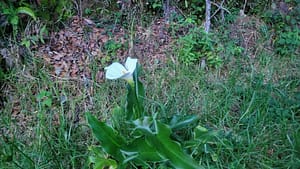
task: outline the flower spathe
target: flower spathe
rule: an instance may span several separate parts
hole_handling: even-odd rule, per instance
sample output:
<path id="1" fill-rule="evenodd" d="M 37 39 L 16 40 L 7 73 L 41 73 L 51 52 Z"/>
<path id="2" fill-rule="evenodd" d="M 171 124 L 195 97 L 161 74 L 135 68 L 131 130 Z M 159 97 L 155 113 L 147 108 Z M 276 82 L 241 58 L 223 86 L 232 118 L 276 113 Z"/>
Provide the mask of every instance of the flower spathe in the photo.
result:
<path id="1" fill-rule="evenodd" d="M 129 82 L 133 82 L 133 72 L 135 71 L 137 64 L 137 59 L 134 59 L 130 57 L 128 57 L 125 63 L 125 67 L 121 64 L 117 62 L 113 63 L 107 67 L 105 67 L 106 73 L 106 78 L 111 80 L 115 79 L 119 79 L 119 78 L 127 80 Z"/>

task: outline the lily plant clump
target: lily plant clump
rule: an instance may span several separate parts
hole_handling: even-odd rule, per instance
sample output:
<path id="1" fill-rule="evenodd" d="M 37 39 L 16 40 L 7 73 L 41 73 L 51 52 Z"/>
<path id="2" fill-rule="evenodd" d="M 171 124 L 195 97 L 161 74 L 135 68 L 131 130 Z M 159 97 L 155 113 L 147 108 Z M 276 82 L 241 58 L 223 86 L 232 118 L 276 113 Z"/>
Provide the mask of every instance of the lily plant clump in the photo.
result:
<path id="1" fill-rule="evenodd" d="M 127 82 L 127 95 L 126 104 L 123 106 L 118 106 L 113 109 L 110 121 L 100 121 L 95 117 L 89 113 L 87 113 L 87 119 L 88 123 L 91 128 L 94 135 L 100 143 L 100 146 L 90 146 L 89 149 L 91 153 L 89 160 L 90 165 L 97 169 L 108 168 L 156 168 L 160 167 L 167 168 L 198 169 L 202 168 L 191 156 L 186 153 L 182 145 L 176 140 L 174 140 L 175 132 L 185 127 L 198 122 L 198 116 L 192 116 L 184 118 L 173 117 L 169 124 L 164 123 L 157 118 L 157 114 L 149 115 L 144 113 L 144 102 L 145 94 L 143 84 L 139 81 L 137 68 L 138 66 L 138 60 L 128 57 L 125 63 L 125 66 L 119 63 L 113 63 L 109 66 L 105 68 L 106 72 L 106 79 L 114 80 L 117 79 L 125 79 Z"/>

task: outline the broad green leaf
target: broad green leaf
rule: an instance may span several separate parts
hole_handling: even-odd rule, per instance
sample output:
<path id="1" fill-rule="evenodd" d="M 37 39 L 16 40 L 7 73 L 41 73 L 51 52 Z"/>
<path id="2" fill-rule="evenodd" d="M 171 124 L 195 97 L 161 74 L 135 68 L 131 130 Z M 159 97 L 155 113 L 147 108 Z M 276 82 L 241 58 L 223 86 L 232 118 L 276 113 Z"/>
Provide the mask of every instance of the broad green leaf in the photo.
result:
<path id="1" fill-rule="evenodd" d="M 154 147 L 163 160 L 170 160 L 171 163 L 175 168 L 180 169 L 201 169 L 202 167 L 197 164 L 191 157 L 184 153 L 182 149 L 179 144 L 170 138 L 171 132 L 171 131 L 170 127 L 162 123 L 155 120 L 153 120 L 153 124 L 150 123 L 149 118 L 145 120 L 143 120 L 135 121 L 136 129 L 138 129 L 145 134 L 145 136 L 147 143 L 151 146 L 149 147 Z M 153 132 L 151 126 L 152 125 L 154 126 Z"/>
<path id="2" fill-rule="evenodd" d="M 180 129 L 188 127 L 192 125 L 192 124 L 196 124 L 199 120 L 200 119 L 199 116 L 195 115 L 192 115 L 190 116 L 183 117 L 179 116 L 174 116 L 171 121 L 170 123 L 170 127 L 173 129 Z"/>
<path id="3" fill-rule="evenodd" d="M 108 159 L 107 155 L 104 155 L 107 153 L 104 153 L 100 146 L 92 146 L 88 147 L 88 151 L 89 150 L 91 154 L 88 159 L 88 163 L 90 167 L 92 164 L 94 169 L 102 169 L 106 167 L 109 167 L 114 169 L 117 168 L 117 164 L 115 160 L 111 159 Z"/>
<path id="4" fill-rule="evenodd" d="M 30 16 L 35 20 L 36 20 L 36 17 L 34 13 L 30 8 L 26 7 L 18 7 L 16 11 L 17 11 L 18 14 L 26 14 Z"/>
<path id="5" fill-rule="evenodd" d="M 204 167 L 199 166 L 191 157 L 184 153 L 180 145 L 176 142 L 170 138 L 171 132 L 171 131 L 170 127 L 160 122 L 157 122 L 157 134 L 153 135 L 149 135 L 146 137 L 150 144 L 155 147 L 161 156 L 165 158 L 170 160 L 171 164 L 177 169 L 200 169 Z"/>
<path id="6" fill-rule="evenodd" d="M 137 155 L 136 158 L 138 161 L 136 162 L 156 162 L 163 161 L 163 159 L 159 154 L 156 149 L 147 142 L 146 141 L 144 137 L 141 137 L 134 140 L 134 141 L 127 146 L 126 151 L 131 152 L 136 152 Z"/>
<path id="7" fill-rule="evenodd" d="M 122 161 L 125 159 L 124 158 L 121 153 L 121 149 L 125 144 L 124 138 L 117 134 L 117 132 L 112 128 L 105 123 L 103 122 L 98 121 L 96 118 L 89 113 L 86 114 L 86 115 L 88 123 L 92 129 L 93 133 L 101 144 L 101 145 L 105 151 L 107 153 L 111 155 L 115 158 L 120 161 Z"/>

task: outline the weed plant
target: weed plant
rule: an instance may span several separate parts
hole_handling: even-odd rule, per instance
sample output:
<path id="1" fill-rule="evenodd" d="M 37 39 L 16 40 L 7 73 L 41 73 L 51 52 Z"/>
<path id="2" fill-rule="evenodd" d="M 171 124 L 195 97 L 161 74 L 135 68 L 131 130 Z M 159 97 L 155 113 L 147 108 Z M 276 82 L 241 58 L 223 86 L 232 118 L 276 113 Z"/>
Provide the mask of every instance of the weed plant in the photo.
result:
<path id="1" fill-rule="evenodd" d="M 203 62 L 207 62 L 207 65 L 211 67 L 218 67 L 221 65 L 222 61 L 220 57 L 218 56 L 217 45 L 213 39 L 211 38 L 212 34 L 205 33 L 203 29 L 198 27 L 188 28 L 191 23 L 195 23 L 196 22 L 191 19 L 191 18 L 184 21 L 180 25 L 176 25 L 177 29 L 187 29 L 187 33 L 180 37 L 176 42 L 175 48 L 174 50 L 180 62 L 187 65 L 198 63 L 202 61 Z M 179 30 L 174 30 L 177 31 Z"/>

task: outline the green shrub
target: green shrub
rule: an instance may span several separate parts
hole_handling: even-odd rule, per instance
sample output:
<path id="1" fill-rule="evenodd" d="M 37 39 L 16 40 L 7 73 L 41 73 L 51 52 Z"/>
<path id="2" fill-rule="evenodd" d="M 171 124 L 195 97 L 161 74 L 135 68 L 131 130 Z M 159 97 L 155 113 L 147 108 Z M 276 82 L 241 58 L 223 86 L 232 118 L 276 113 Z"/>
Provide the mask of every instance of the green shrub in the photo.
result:
<path id="1" fill-rule="evenodd" d="M 263 20 L 269 25 L 270 29 L 273 29 L 275 33 L 275 39 L 274 43 L 275 51 L 278 55 L 283 56 L 291 56 L 298 55 L 299 53 L 300 37 L 299 37 L 300 7 L 299 0 L 288 0 L 290 1 L 286 1 L 278 3 L 273 2 L 272 4 L 272 8 L 265 12 L 262 16 Z"/>
<path id="2" fill-rule="evenodd" d="M 117 42 L 114 40 L 107 40 L 109 41 L 105 42 L 103 47 L 106 52 L 109 56 L 113 56 L 117 54 L 117 52 L 121 47 L 122 49 L 122 44 L 118 42 Z"/>
<path id="3" fill-rule="evenodd" d="M 36 9 L 37 17 L 38 15 L 41 19 L 51 23 L 55 23 L 59 21 L 63 21 L 73 16 L 74 11 L 72 7 L 72 1 L 70 0 L 41 0 L 39 7 L 38 5 Z"/>
<path id="4" fill-rule="evenodd" d="M 33 2 L 28 0 L 23 0 L 19 1 L 0 1 L 0 16 L 5 16 L 1 18 L 0 23 L 0 27 L 5 28 L 0 30 L 2 34 L 8 33 L 8 34 L 12 33 L 8 31 L 7 27 L 10 26 L 13 28 L 13 35 L 16 36 L 19 30 L 23 30 L 27 25 L 30 21 L 29 18 L 36 20 L 41 20 L 45 22 L 49 25 L 53 25 L 53 23 L 57 23 L 59 21 L 63 21 L 73 16 L 74 11 L 72 5 L 72 0 L 61 0 L 63 1 L 55 0 L 42 0 L 37 2 Z"/>
<path id="5" fill-rule="evenodd" d="M 3 14 L 6 18 L 7 19 L 2 22 L 6 22 L 12 26 L 13 30 L 13 34 L 15 37 L 18 31 L 19 25 L 21 21 L 20 14 L 24 14 L 28 16 L 29 16 L 35 20 L 36 20 L 36 17 L 34 12 L 30 7 L 29 5 L 25 6 L 22 6 L 22 3 L 14 4 L 13 3 L 9 1 L 8 3 L 2 1 L 1 3 L 0 1 L 0 14 Z M 4 27 L 9 26 L 5 23 L 0 23 L 1 26 Z M 2 33 L 4 33 L 3 31 Z"/>
<path id="6" fill-rule="evenodd" d="M 215 45 L 213 41 L 210 37 L 211 35 L 206 33 L 203 29 L 199 28 L 196 27 L 191 30 L 185 35 L 178 39 L 178 45 L 175 50 L 177 51 L 179 61 L 187 65 L 191 64 L 204 60 L 207 62 L 208 66 L 217 67 L 222 63 L 221 59 L 218 56 L 217 50 L 215 49 Z"/>
<path id="7" fill-rule="evenodd" d="M 299 51 L 300 41 L 299 31 L 295 30 L 293 31 L 283 32 L 278 35 L 276 39 L 275 44 L 274 43 L 276 53 L 282 56 L 290 56 L 299 55 Z"/>

